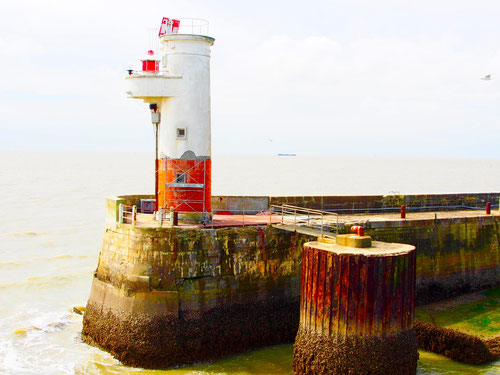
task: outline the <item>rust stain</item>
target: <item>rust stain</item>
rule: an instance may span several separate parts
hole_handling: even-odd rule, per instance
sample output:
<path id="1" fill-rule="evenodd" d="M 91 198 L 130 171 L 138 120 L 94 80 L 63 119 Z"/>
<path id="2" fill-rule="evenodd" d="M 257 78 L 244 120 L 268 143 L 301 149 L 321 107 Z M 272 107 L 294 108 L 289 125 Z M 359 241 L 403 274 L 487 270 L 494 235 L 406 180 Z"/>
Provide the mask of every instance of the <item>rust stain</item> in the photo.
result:
<path id="1" fill-rule="evenodd" d="M 301 284 L 301 318 L 300 323 L 303 328 L 323 334 L 332 335 L 340 333 L 355 334 L 362 336 L 377 335 L 387 335 L 412 328 L 414 309 L 416 260 L 415 251 L 402 255 L 370 256 L 339 254 L 322 250 L 304 245 Z"/>

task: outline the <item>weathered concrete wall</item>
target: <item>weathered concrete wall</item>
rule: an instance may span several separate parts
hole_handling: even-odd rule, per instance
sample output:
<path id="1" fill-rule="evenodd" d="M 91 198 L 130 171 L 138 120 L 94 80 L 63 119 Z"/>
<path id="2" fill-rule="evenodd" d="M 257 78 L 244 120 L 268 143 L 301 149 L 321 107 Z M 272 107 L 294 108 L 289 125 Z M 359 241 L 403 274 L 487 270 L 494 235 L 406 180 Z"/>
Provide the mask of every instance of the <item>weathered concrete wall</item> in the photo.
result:
<path id="1" fill-rule="evenodd" d="M 103 245 L 84 319 L 82 335 L 85 341 L 101 347 L 110 352 L 125 364 L 150 368 L 164 367 L 209 360 L 263 346 L 293 341 L 297 330 L 299 317 L 300 269 L 302 243 L 312 239 L 307 236 L 281 231 L 267 226 L 214 229 L 198 229 L 184 230 L 176 228 L 149 229 L 137 228 L 127 225 L 106 228 Z"/>
<path id="2" fill-rule="evenodd" d="M 434 220 L 370 222 L 365 224 L 367 234 L 380 241 L 404 243 L 414 245 L 417 250 L 417 304 L 423 304 L 458 295 L 463 293 L 500 285 L 500 218 L 496 216 L 478 216 L 480 217 L 444 219 Z"/>
<path id="3" fill-rule="evenodd" d="M 272 205 L 287 204 L 315 209 L 348 212 L 377 211 L 383 209 L 399 209 L 402 204 L 406 205 L 408 209 L 420 207 L 439 207 L 443 209 L 462 206 L 484 208 L 487 201 L 496 206 L 499 202 L 500 193 L 471 193 L 467 194 L 438 194 L 416 195 L 371 195 L 365 196 L 278 196 L 274 197 L 262 196 L 212 196 L 211 201 L 213 212 L 228 211 L 235 213 L 253 213 L 266 210 Z M 117 198 L 124 199 L 128 205 L 138 204 L 139 199 L 152 199 L 154 195 L 122 195 Z"/>
<path id="4" fill-rule="evenodd" d="M 287 204 L 315 209 L 328 210 L 334 211 L 337 210 L 359 212 L 364 210 L 369 211 L 373 211 L 390 208 L 399 208 L 403 203 L 408 207 L 441 207 L 441 209 L 448 207 L 460 206 L 475 207 L 485 207 L 487 201 L 495 205 L 499 203 L 500 193 L 471 193 L 469 194 L 437 194 L 415 195 L 383 195 L 361 196 L 289 196 L 269 197 L 270 204 L 275 205 Z"/>
<path id="5" fill-rule="evenodd" d="M 261 211 L 267 210 L 269 207 L 269 197 L 265 196 L 255 196 L 251 197 L 245 196 L 212 196 L 212 209 L 215 213 L 221 211 L 230 212 L 234 214 L 245 213 L 257 213 Z"/>
<path id="6" fill-rule="evenodd" d="M 212 196 L 212 204 L 215 212 L 222 210 L 241 211 L 246 208 L 247 212 L 268 209 L 270 205 L 276 205 L 287 204 L 314 209 L 348 212 L 376 211 L 386 209 L 399 209 L 402 204 L 406 205 L 408 209 L 424 207 L 438 207 L 442 209 L 458 207 L 471 207 L 484 208 L 487 202 L 497 205 L 499 203 L 500 193 L 471 193 L 467 194 L 450 194 L 390 195 L 344 196 L 273 196 L 269 197 L 261 196 L 257 197 L 229 196 Z"/>

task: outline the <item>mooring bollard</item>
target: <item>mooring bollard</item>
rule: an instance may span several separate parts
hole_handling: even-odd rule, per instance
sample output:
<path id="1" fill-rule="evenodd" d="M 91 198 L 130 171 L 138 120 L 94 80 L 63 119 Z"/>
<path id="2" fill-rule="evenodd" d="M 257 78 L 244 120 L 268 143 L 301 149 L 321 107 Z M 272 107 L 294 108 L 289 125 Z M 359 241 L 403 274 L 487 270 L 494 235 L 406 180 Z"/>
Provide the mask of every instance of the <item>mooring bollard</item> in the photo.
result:
<path id="1" fill-rule="evenodd" d="M 159 227 L 162 227 L 163 219 L 163 211 L 161 207 L 159 207 L 157 212 L 158 216 Z"/>
<path id="2" fill-rule="evenodd" d="M 415 247 L 410 245 L 372 242 L 370 236 L 338 235 L 336 243 L 311 242 L 304 244 L 302 262 L 300 315 L 299 328 L 293 350 L 294 357 L 293 366 L 295 374 L 380 374 L 385 375 L 416 374 L 418 355 L 416 337 L 413 321 L 415 304 L 415 282 L 416 260 Z"/>
<path id="3" fill-rule="evenodd" d="M 123 204 L 121 203 L 120 202 L 119 206 L 118 223 L 123 223 Z"/>
<path id="4" fill-rule="evenodd" d="M 401 219 L 405 219 L 406 217 L 406 207 L 405 205 L 401 205 Z"/>
<path id="5" fill-rule="evenodd" d="M 351 229 L 352 232 L 356 232 L 357 236 L 364 236 L 364 230 L 363 226 L 362 226 L 356 225 L 358 226 L 352 226 Z"/>
<path id="6" fill-rule="evenodd" d="M 174 211 L 174 208 L 172 207 L 170 207 L 170 226 L 178 226 L 178 212 Z"/>
<path id="7" fill-rule="evenodd" d="M 486 215 L 490 215 L 491 213 L 491 204 L 492 203 L 488 202 L 486 204 Z"/>

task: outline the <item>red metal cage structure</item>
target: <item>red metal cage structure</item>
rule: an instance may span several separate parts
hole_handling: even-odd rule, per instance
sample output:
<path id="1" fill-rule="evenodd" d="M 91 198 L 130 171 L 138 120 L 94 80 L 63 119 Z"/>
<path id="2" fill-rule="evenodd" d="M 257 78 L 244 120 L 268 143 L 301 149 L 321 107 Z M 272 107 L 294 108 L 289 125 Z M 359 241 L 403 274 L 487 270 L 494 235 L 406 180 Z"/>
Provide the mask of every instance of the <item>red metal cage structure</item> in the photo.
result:
<path id="1" fill-rule="evenodd" d="M 211 212 L 211 159 L 192 160 L 176 159 L 161 159 L 159 163 L 159 175 L 158 206 L 168 210 L 172 207 L 177 212 L 197 212 L 206 213 Z"/>

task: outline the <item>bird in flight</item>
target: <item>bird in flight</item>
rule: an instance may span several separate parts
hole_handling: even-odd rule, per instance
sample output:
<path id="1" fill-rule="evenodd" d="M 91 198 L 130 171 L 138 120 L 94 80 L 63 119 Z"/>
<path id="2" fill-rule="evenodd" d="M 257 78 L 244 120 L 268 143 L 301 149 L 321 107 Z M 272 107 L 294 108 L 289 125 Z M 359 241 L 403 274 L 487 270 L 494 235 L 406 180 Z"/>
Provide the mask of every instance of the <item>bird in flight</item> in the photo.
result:
<path id="1" fill-rule="evenodd" d="M 479 78 L 482 80 L 491 80 L 492 78 L 491 79 L 492 74 L 488 74 L 488 75 L 483 76 L 485 77 Z"/>

